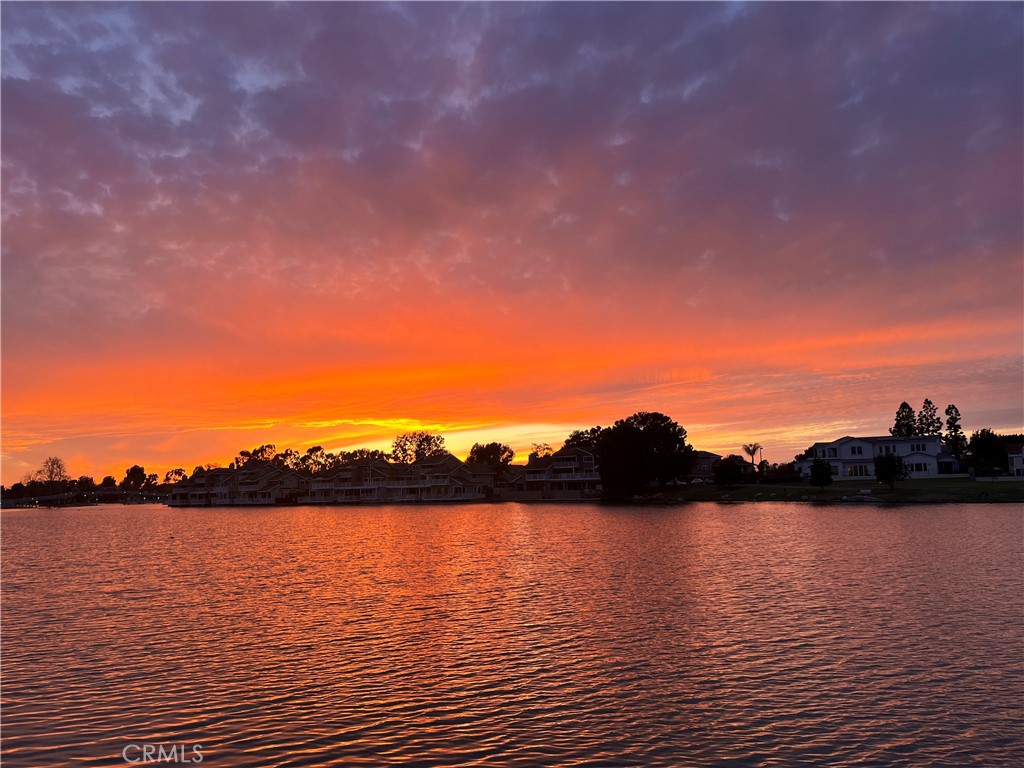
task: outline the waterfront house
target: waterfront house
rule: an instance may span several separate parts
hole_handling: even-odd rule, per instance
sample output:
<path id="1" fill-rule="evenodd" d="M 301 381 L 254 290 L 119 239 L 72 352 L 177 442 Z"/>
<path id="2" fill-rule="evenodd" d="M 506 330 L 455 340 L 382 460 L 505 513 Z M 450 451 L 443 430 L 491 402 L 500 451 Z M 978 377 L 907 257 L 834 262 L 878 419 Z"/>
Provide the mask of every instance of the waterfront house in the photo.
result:
<path id="1" fill-rule="evenodd" d="M 1010 443 L 1006 445 L 1009 474 L 1016 477 L 1024 477 L 1024 444 L 1018 443 Z"/>
<path id="2" fill-rule="evenodd" d="M 583 498 L 596 495 L 601 484 L 595 454 L 580 447 L 564 447 L 547 457 L 531 457 L 528 462 L 521 477 L 516 480 L 514 487 L 514 497 L 528 499 L 564 499 Z"/>
<path id="3" fill-rule="evenodd" d="M 689 478 L 691 481 L 712 482 L 714 478 L 714 467 L 723 457 L 717 454 L 711 452 L 700 450 L 693 451 L 693 463 Z"/>
<path id="4" fill-rule="evenodd" d="M 233 503 L 240 505 L 260 505 L 294 503 L 308 495 L 309 483 L 307 478 L 292 470 L 277 467 L 261 462 L 250 462 L 237 472 L 237 494 Z"/>
<path id="5" fill-rule="evenodd" d="M 960 468 L 957 460 L 946 451 L 939 436 L 895 437 L 891 436 L 865 437 L 846 436 L 833 441 L 815 443 L 805 457 L 796 463 L 803 477 L 810 477 L 810 469 L 814 459 L 822 459 L 830 463 L 834 480 L 851 480 L 867 478 L 874 478 L 874 457 L 885 455 L 897 455 L 902 459 L 912 478 L 928 478 L 957 472 Z"/>

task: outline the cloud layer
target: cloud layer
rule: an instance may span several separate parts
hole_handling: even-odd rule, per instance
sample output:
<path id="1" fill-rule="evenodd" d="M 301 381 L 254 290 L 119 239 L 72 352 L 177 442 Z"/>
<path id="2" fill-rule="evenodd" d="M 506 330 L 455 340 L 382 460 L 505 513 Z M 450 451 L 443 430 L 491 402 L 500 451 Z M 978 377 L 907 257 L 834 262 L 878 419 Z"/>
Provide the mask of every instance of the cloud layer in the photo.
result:
<path id="1" fill-rule="evenodd" d="M 73 458 L 79 471 L 101 474 L 138 461 L 154 468 L 228 459 L 236 449 L 268 440 L 297 446 L 384 443 L 406 424 L 444 428 L 456 446 L 485 434 L 526 448 L 533 438 L 558 442 L 570 428 L 608 422 L 642 408 L 664 410 L 685 425 L 699 446 L 726 452 L 757 438 L 774 461 L 837 431 L 884 431 L 901 399 L 957 402 L 969 427 L 1021 428 L 1022 416 L 1024 22 L 1011 4 L 351 4 L 11 4 L 3 4 L 3 481 L 10 484 L 50 452 Z"/>

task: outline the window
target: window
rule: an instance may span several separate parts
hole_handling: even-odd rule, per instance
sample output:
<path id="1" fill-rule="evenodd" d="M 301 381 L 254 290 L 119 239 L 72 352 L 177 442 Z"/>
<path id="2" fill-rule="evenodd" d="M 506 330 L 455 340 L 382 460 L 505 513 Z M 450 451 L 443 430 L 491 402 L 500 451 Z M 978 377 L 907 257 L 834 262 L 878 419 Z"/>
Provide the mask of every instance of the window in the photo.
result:
<path id="1" fill-rule="evenodd" d="M 924 443 L 915 443 L 911 445 L 911 452 L 925 452 L 926 446 Z"/>
<path id="2" fill-rule="evenodd" d="M 828 451 L 828 457 L 833 458 L 837 457 L 838 455 L 838 449 L 836 448 L 829 448 Z"/>
<path id="3" fill-rule="evenodd" d="M 851 446 L 850 453 L 851 451 L 851 455 L 863 455 L 863 446 Z"/>
<path id="4" fill-rule="evenodd" d="M 868 467 L 864 465 L 852 465 L 847 467 L 847 477 L 865 477 L 869 475 Z"/>

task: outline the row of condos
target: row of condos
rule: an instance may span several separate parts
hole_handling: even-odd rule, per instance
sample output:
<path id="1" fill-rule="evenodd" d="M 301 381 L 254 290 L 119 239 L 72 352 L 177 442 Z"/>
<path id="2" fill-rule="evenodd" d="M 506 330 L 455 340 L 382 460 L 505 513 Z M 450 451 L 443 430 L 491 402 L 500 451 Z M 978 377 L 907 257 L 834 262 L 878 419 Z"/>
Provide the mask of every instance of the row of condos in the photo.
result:
<path id="1" fill-rule="evenodd" d="M 957 473 L 960 469 L 958 460 L 947 452 L 939 436 L 890 437 L 856 437 L 846 436 L 833 441 L 815 443 L 806 457 L 796 463 L 803 477 L 810 477 L 811 465 L 815 459 L 824 459 L 830 464 L 833 477 L 837 480 L 874 478 L 874 460 L 876 456 L 895 454 L 902 459 L 912 478 L 926 478 Z"/>
<path id="2" fill-rule="evenodd" d="M 291 470 L 264 463 L 253 463 L 238 469 L 215 469 L 198 472 L 173 487 L 167 503 L 171 506 L 231 506 L 293 504 L 334 504 L 469 501 L 495 498 L 512 500 L 579 499 L 596 496 L 599 490 L 599 477 L 593 453 L 577 448 L 567 448 L 548 457 L 532 458 L 526 466 L 508 466 L 499 472 L 487 465 L 467 464 L 451 455 L 422 459 L 410 464 L 395 464 L 382 459 L 360 461 L 337 468 L 320 477 L 307 477 Z"/>

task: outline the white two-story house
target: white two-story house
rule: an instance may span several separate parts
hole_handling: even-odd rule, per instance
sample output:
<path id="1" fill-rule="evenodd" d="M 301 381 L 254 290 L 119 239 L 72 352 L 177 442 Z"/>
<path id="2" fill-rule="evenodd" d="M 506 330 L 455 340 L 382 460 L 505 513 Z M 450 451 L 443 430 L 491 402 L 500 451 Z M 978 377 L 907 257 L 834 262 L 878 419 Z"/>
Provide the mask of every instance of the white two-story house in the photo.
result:
<path id="1" fill-rule="evenodd" d="M 823 459 L 831 465 L 833 478 L 837 480 L 851 480 L 867 478 L 874 478 L 874 460 L 876 456 L 894 454 L 900 457 L 910 473 L 910 478 L 929 478 L 958 471 L 958 461 L 945 451 L 939 436 L 894 437 L 890 436 L 872 437 L 858 437 L 846 436 L 833 441 L 815 443 L 806 457 L 796 463 L 803 477 L 809 477 L 811 465 L 814 459 Z"/>

